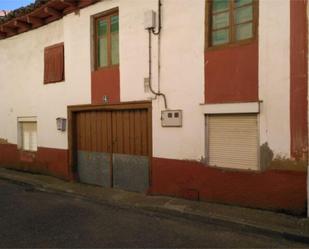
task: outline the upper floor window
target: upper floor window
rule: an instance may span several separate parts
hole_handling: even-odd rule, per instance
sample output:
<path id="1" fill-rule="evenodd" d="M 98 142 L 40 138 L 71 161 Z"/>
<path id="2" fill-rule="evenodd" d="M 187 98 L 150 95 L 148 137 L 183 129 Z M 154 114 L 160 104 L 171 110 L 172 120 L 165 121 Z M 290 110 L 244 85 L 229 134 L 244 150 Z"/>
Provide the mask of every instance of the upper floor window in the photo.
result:
<path id="1" fill-rule="evenodd" d="M 63 43 L 59 43 L 45 48 L 44 51 L 44 84 L 59 82 L 63 81 L 64 79 L 64 45 Z"/>
<path id="2" fill-rule="evenodd" d="M 116 65 L 119 65 L 119 17 L 118 12 L 113 12 L 113 13 L 106 15 L 101 16 L 95 19 L 95 51 L 96 69 L 101 68 L 108 67 Z"/>
<path id="3" fill-rule="evenodd" d="M 209 28 L 208 26 L 209 34 L 209 46 L 216 46 L 226 44 L 234 43 L 250 39 L 254 37 L 255 29 L 255 23 L 257 18 L 255 12 L 256 14 L 256 0 L 211 0 L 209 3 Z"/>

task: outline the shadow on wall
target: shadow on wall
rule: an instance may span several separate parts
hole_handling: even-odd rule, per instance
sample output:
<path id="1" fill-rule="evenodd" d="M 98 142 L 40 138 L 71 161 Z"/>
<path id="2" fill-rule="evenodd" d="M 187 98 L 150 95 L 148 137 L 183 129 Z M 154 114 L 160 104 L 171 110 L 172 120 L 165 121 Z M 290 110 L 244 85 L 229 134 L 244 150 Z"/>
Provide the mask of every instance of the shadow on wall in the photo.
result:
<path id="1" fill-rule="evenodd" d="M 300 156 L 294 159 L 292 158 L 288 158 L 278 155 L 277 154 L 274 158 L 274 154 L 273 152 L 270 148 L 268 144 L 269 143 L 264 143 L 260 148 L 260 161 L 261 169 L 264 170 L 270 169 L 283 170 L 297 171 L 306 172 L 307 170 L 307 151 L 302 151 Z"/>

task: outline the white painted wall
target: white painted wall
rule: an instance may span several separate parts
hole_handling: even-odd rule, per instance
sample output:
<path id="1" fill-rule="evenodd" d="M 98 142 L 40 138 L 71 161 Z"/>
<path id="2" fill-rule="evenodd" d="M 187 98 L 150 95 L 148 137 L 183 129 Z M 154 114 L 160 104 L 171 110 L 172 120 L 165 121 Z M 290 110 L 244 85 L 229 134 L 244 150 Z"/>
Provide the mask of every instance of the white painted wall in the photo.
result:
<path id="1" fill-rule="evenodd" d="M 56 117 L 66 117 L 67 105 L 80 104 L 89 104 L 91 100 L 91 76 L 92 16 L 118 6 L 120 19 L 120 57 L 121 101 L 147 100 L 152 95 L 144 92 L 144 78 L 148 76 L 148 34 L 144 27 L 144 12 L 151 9 L 157 11 L 157 0 L 105 0 L 80 10 L 79 14 L 73 13 L 56 22 L 5 40 L 0 40 L 0 116 L 0 137 L 9 139 L 10 143 L 17 143 L 17 116 L 38 116 L 38 146 L 67 149 L 67 134 L 56 131 Z M 204 68 L 205 0 L 199 0 L 180 0 L 163 0 L 161 46 L 161 66 L 160 89 L 167 97 L 169 109 L 183 109 L 183 128 L 162 128 L 160 117 L 164 106 L 162 98 L 153 100 L 153 153 L 155 157 L 198 160 L 205 155 L 204 116 L 200 103 L 204 103 Z M 267 142 L 276 155 L 289 156 L 290 152 L 289 103 L 290 66 L 289 57 L 290 42 L 289 35 L 289 0 L 261 0 L 259 10 L 259 83 L 259 94 L 262 101 L 260 118 L 261 144 Z M 65 42 L 65 82 L 47 85 L 43 85 L 43 48 L 59 42 Z M 153 52 L 153 87 L 158 90 L 158 37 L 152 36 Z"/>
<path id="2" fill-rule="evenodd" d="M 56 117 L 66 117 L 67 105 L 90 103 L 91 60 L 91 16 L 119 6 L 120 24 L 120 55 L 121 101 L 149 100 L 150 94 L 144 92 L 144 78 L 148 76 L 148 34 L 144 27 L 144 12 L 151 9 L 157 11 L 158 4 L 157 0 L 106 0 L 80 10 L 78 15 L 73 13 L 66 16 L 61 20 L 35 30 L 7 39 L 0 41 L 0 59 L 1 63 L 0 74 L 0 107 L 1 122 L 0 137 L 8 138 L 10 143 L 17 143 L 17 116 L 37 116 L 38 124 L 38 145 L 43 147 L 62 148 L 67 148 L 67 134 L 56 131 Z M 204 154 L 204 118 L 200 111 L 199 104 L 203 102 L 204 96 L 204 58 L 204 0 L 196 0 L 193 5 L 191 0 L 163 0 L 163 24 L 161 49 L 162 53 L 161 89 L 167 96 L 170 108 L 184 110 L 183 128 L 162 128 L 160 118 L 164 106 L 161 98 L 153 101 L 153 122 L 154 156 L 160 157 L 184 159 L 200 159 Z M 65 46 L 65 82 L 47 85 L 43 85 L 43 55 L 44 47 L 64 41 Z M 154 36 L 152 41 L 153 45 L 153 88 L 158 89 L 158 72 L 157 68 L 158 54 L 158 38 Z"/>
<path id="3" fill-rule="evenodd" d="M 154 157 L 197 160 L 204 156 L 204 117 L 200 111 L 199 104 L 204 101 L 204 20 L 205 0 L 195 0 L 193 5 L 191 0 L 163 0 L 162 12 L 163 27 L 161 35 L 161 72 L 160 87 L 162 92 L 166 94 L 169 109 L 183 109 L 183 128 L 162 128 L 160 118 L 164 105 L 162 97 L 153 101 L 153 153 Z M 133 1 L 124 1 L 120 6 L 120 22 L 126 22 L 120 28 L 121 81 L 121 101 L 129 101 L 145 99 L 150 95 L 144 93 L 143 77 L 148 77 L 148 34 L 143 25 L 144 11 L 151 9 L 157 10 L 157 0 L 151 1 L 135 0 Z M 153 88 L 158 90 L 158 72 L 157 68 L 158 48 L 158 38 L 153 36 L 152 40 L 153 50 Z M 132 3 L 136 3 L 134 8 L 130 7 Z M 136 23 L 131 27 L 130 23 Z"/>
<path id="4" fill-rule="evenodd" d="M 56 126 L 56 117 L 67 117 L 67 105 L 82 103 L 90 103 L 90 74 L 89 63 L 90 65 L 89 53 L 79 49 L 72 44 L 71 48 L 65 41 L 65 82 L 43 85 L 44 59 L 44 47 L 52 45 L 64 41 L 64 20 L 59 20 L 41 28 L 15 36 L 11 38 L 0 41 L 0 59 L 1 63 L 0 72 L 0 113 L 1 117 L 0 124 L 0 137 L 8 139 L 10 143 L 17 144 L 17 117 L 32 116 L 36 116 L 38 124 L 38 146 L 44 147 L 67 149 L 67 133 L 57 131 Z M 86 68 L 89 70 L 79 70 L 78 76 L 74 71 L 76 72 L 80 68 Z M 70 34 L 66 33 L 66 37 L 70 38 Z M 77 60 L 76 55 L 77 50 L 79 55 Z M 75 33 L 78 33 L 78 29 L 75 29 Z"/>
<path id="5" fill-rule="evenodd" d="M 66 147 L 66 135 L 56 132 L 55 125 L 55 118 L 66 114 L 65 105 L 68 85 L 63 83 L 48 85 L 43 85 L 44 57 L 44 47 L 63 41 L 63 27 L 62 20 L 40 28 L 31 32 L 27 32 L 11 38 L 0 41 L 0 59 L 1 63 L 0 72 L 0 113 L 1 117 L 0 124 L 0 137 L 6 138 L 11 143 L 17 144 L 17 117 L 28 116 L 36 116 L 38 123 L 38 130 L 39 134 L 38 139 L 40 146 Z"/>
<path id="6" fill-rule="evenodd" d="M 162 128 L 158 119 L 160 118 L 158 104 L 154 106 L 154 119 L 153 123 L 154 131 L 154 156 L 172 158 L 197 160 L 205 156 L 204 139 L 205 124 L 204 117 L 201 113 L 199 104 L 204 102 L 204 52 L 205 40 L 204 36 L 205 32 L 205 1 L 201 0 L 195 0 L 193 5 L 191 0 L 165 0 L 164 13 L 163 19 L 164 27 L 162 34 L 162 72 L 161 89 L 168 97 L 169 108 L 183 110 L 183 126 L 181 129 L 173 128 Z M 176 16 L 170 13 L 178 13 Z"/>
<path id="7" fill-rule="evenodd" d="M 260 144 L 267 142 L 269 146 L 273 151 L 275 155 L 290 158 L 290 0 L 261 0 L 259 3 L 259 95 L 261 102 L 260 129 Z"/>

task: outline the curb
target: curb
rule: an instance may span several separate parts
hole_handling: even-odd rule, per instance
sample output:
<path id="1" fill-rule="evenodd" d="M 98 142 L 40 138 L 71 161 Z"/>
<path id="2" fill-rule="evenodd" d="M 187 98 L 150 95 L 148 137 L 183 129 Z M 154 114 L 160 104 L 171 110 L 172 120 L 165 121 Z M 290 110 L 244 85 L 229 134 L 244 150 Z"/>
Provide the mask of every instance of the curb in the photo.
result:
<path id="1" fill-rule="evenodd" d="M 201 215 L 193 213 L 187 212 L 183 212 L 176 210 L 172 210 L 164 208 L 158 207 L 155 208 L 151 207 L 141 207 L 145 210 L 148 210 L 153 212 L 157 212 L 164 213 L 171 216 L 190 219 L 195 221 L 209 224 L 220 225 L 224 227 L 228 227 L 243 230 L 247 232 L 256 233 L 263 235 L 283 238 L 288 240 L 305 243 L 309 243 L 309 236 L 290 232 L 285 232 L 256 225 L 248 223 L 244 221 L 235 220 L 227 219 L 223 217 L 208 215 Z"/>
<path id="2" fill-rule="evenodd" d="M 124 202 L 120 202 L 109 200 L 98 199 L 83 195 L 75 191 L 68 191 L 60 189 L 54 188 L 48 184 L 44 184 L 28 181 L 25 179 L 18 179 L 5 175 L 0 175 L 0 179 L 6 180 L 19 185 L 25 185 L 31 187 L 40 191 L 62 194 L 70 196 L 74 196 L 86 200 L 91 201 L 98 204 L 102 204 L 119 208 L 123 209 L 127 209 L 143 211 L 159 214 L 164 217 L 171 216 L 179 218 L 183 218 L 197 222 L 218 225 L 242 230 L 246 232 L 257 233 L 263 235 L 283 238 L 289 240 L 305 243 L 309 243 L 309 236 L 304 234 L 299 234 L 285 231 L 281 231 L 267 227 L 260 226 L 253 224 L 251 224 L 245 221 L 230 219 L 223 217 L 206 214 L 198 214 L 193 212 L 187 211 L 182 211 L 159 206 L 152 206 L 140 204 L 135 204 L 131 205 Z"/>

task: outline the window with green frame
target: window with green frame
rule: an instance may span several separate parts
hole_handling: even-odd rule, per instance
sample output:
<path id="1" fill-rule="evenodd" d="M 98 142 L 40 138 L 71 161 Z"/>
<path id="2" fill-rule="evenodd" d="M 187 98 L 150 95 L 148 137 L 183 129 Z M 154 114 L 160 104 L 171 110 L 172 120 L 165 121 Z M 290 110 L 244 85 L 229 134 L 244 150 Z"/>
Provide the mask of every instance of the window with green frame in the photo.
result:
<path id="1" fill-rule="evenodd" d="M 95 49 L 96 67 L 97 69 L 101 68 L 114 66 L 119 64 L 119 17 L 118 12 L 113 12 L 113 13 L 106 15 L 101 16 L 95 19 L 96 34 Z"/>
<path id="2" fill-rule="evenodd" d="M 256 7 L 255 0 L 211 0 L 209 4 L 209 46 L 215 46 L 239 42 L 241 41 L 248 40 L 254 37 L 256 20 L 255 19 L 255 5 Z"/>

